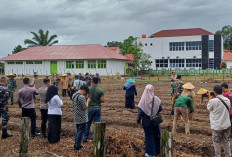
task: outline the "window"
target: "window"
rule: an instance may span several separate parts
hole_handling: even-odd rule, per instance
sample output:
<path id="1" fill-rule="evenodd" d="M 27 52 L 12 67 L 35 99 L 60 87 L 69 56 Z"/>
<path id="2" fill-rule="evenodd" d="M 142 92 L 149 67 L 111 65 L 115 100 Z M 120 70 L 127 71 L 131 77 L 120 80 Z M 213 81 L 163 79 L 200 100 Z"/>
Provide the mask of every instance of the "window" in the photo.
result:
<path id="1" fill-rule="evenodd" d="M 15 62 L 13 61 L 8 61 L 7 64 L 15 64 Z"/>
<path id="2" fill-rule="evenodd" d="M 150 46 L 153 46 L 153 43 L 150 43 Z"/>
<path id="3" fill-rule="evenodd" d="M 99 60 L 98 63 L 98 69 L 106 69 L 106 60 Z"/>
<path id="4" fill-rule="evenodd" d="M 184 42 L 170 42 L 169 45 L 169 50 L 172 51 L 184 51 Z"/>
<path id="5" fill-rule="evenodd" d="M 202 49 L 202 45 L 201 41 L 194 41 L 192 42 L 186 42 L 186 49 L 187 51 L 192 50 L 201 50 Z"/>
<path id="6" fill-rule="evenodd" d="M 214 59 L 209 59 L 208 66 L 208 68 L 210 68 L 214 69 Z"/>
<path id="7" fill-rule="evenodd" d="M 214 40 L 209 40 L 208 44 L 208 48 L 209 52 L 215 51 L 214 50 Z"/>
<path id="8" fill-rule="evenodd" d="M 26 61 L 26 64 L 34 64 L 34 62 L 32 61 Z"/>
<path id="9" fill-rule="evenodd" d="M 84 60 L 77 60 L 76 63 L 76 68 L 79 69 L 84 69 Z"/>
<path id="10" fill-rule="evenodd" d="M 74 61 L 66 61 L 66 69 L 74 69 Z"/>
<path id="11" fill-rule="evenodd" d="M 23 61 L 16 61 L 16 64 L 23 64 Z"/>
<path id="12" fill-rule="evenodd" d="M 168 59 L 157 59 L 156 62 L 156 67 L 159 68 L 167 68 L 168 66 Z"/>
<path id="13" fill-rule="evenodd" d="M 145 43 L 145 46 L 147 46 L 147 43 Z"/>
<path id="14" fill-rule="evenodd" d="M 184 67 L 184 59 L 170 59 L 170 68 L 180 68 Z"/>
<path id="15" fill-rule="evenodd" d="M 95 60 L 91 60 L 89 61 L 88 62 L 88 69 L 92 69 L 96 68 L 96 61 Z"/>
<path id="16" fill-rule="evenodd" d="M 42 61 L 35 61 L 35 64 L 42 64 Z"/>
<path id="17" fill-rule="evenodd" d="M 201 63 L 202 65 L 201 60 L 202 59 L 186 59 L 186 67 L 193 68 L 197 67 L 201 67 Z"/>

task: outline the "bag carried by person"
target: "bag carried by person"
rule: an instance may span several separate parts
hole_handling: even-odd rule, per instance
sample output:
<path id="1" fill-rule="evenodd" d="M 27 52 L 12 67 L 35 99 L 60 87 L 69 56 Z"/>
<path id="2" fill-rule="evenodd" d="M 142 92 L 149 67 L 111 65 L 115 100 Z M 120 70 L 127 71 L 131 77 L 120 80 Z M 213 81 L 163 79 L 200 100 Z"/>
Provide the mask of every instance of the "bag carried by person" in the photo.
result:
<path id="1" fill-rule="evenodd" d="M 163 122 L 163 120 L 161 115 L 158 111 L 156 115 L 152 115 L 153 111 L 154 103 L 154 96 L 153 98 L 152 105 L 151 116 L 150 114 L 150 119 L 153 125 L 156 126 Z"/>

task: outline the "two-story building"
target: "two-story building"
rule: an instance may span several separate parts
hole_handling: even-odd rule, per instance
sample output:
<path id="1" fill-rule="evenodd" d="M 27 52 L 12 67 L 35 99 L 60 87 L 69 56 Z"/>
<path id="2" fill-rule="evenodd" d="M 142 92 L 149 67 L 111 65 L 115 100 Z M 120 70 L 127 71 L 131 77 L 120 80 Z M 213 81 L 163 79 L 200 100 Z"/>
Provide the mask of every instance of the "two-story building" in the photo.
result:
<path id="1" fill-rule="evenodd" d="M 188 69 L 192 68 L 197 69 L 202 69 L 213 68 L 218 69 L 220 68 L 220 64 L 223 59 L 223 41 L 221 35 L 216 35 L 210 32 L 200 28 L 195 28 L 191 29 L 185 29 L 167 30 L 163 30 L 155 33 L 146 39 L 146 35 L 143 35 L 142 38 L 138 38 L 138 43 L 141 43 L 143 52 L 152 55 L 152 69 Z"/>

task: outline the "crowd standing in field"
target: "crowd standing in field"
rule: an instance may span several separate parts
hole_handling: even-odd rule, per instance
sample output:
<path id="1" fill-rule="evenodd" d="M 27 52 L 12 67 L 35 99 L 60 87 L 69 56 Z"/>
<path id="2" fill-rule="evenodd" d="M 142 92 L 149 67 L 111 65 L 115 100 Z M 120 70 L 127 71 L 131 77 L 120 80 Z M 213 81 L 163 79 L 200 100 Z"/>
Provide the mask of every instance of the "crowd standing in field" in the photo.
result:
<path id="1" fill-rule="evenodd" d="M 41 135 L 36 129 L 36 114 L 34 101 L 36 94 L 40 96 L 41 128 L 42 138 L 47 138 L 50 143 L 56 143 L 60 141 L 61 128 L 62 110 L 63 103 L 62 98 L 68 94 L 73 103 L 73 112 L 74 122 L 76 126 L 76 131 L 74 141 L 74 149 L 79 150 L 83 148 L 82 143 L 88 142 L 92 122 L 101 122 L 101 110 L 102 104 L 105 100 L 104 95 L 104 91 L 99 87 L 101 84 L 101 76 L 97 73 L 95 77 L 91 78 L 88 72 L 84 76 L 80 73 L 73 78 L 72 73 L 68 72 L 62 75 L 62 79 L 57 79 L 52 83 L 48 75 L 44 77 L 42 87 L 37 87 L 38 75 L 35 75 L 31 82 L 28 77 L 23 79 L 24 86 L 18 90 L 17 97 L 17 102 L 22 111 L 22 117 L 29 117 L 31 121 L 31 138 Z M 202 96 L 201 105 L 205 96 L 209 99 L 207 106 L 210 114 L 210 123 L 212 131 L 212 138 L 216 157 L 221 156 L 221 143 L 223 143 L 224 151 L 226 156 L 231 156 L 230 149 L 230 141 L 232 110 L 231 106 L 232 100 L 232 95 L 229 91 L 227 82 L 222 84 L 214 86 L 213 93 L 205 89 L 201 89 L 196 93 Z M 162 117 L 160 113 L 162 110 L 161 100 L 155 94 L 153 85 L 148 84 L 144 90 L 138 105 L 138 110 L 137 123 L 142 123 L 145 135 L 145 157 L 152 157 L 160 154 L 160 142 Z M 184 84 L 181 79 L 181 75 L 178 75 L 173 71 L 170 78 L 171 86 L 172 106 L 172 114 L 174 117 L 172 131 L 173 135 L 177 137 L 177 123 L 179 118 L 185 122 L 185 133 L 190 135 L 190 121 L 193 120 L 193 115 L 195 103 L 195 97 L 194 86 L 189 82 Z M 10 97 L 12 106 L 14 103 L 14 93 L 17 88 L 17 84 L 15 79 L 15 74 L 10 74 L 7 80 L 4 76 L 0 80 L 0 116 L 2 116 L 2 139 L 13 136 L 7 132 L 7 124 L 9 119 L 8 100 Z M 134 79 L 129 78 L 124 85 L 123 90 L 125 90 L 125 107 L 131 109 L 135 109 L 134 97 L 138 95 Z M 62 90 L 62 97 L 59 96 L 59 90 Z M 46 129 L 48 122 L 48 132 Z M 91 139 L 95 138 L 92 135 Z"/>

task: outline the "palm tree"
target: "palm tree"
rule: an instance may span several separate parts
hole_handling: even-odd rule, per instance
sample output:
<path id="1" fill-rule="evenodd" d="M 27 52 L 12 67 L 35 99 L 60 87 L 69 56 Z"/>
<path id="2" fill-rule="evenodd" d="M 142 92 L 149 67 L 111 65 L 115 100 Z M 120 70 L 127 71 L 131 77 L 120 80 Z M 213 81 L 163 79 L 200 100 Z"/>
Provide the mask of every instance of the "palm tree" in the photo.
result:
<path id="1" fill-rule="evenodd" d="M 58 43 L 58 40 L 56 40 L 54 41 L 55 38 L 57 38 L 57 34 L 56 36 L 55 34 L 49 37 L 49 31 L 47 30 L 45 34 L 44 32 L 41 28 L 38 33 L 38 34 L 34 32 L 30 32 L 35 36 L 31 39 L 33 40 L 29 39 L 24 40 L 24 44 L 28 44 L 28 47 L 41 46 L 50 46 L 55 44 Z"/>

